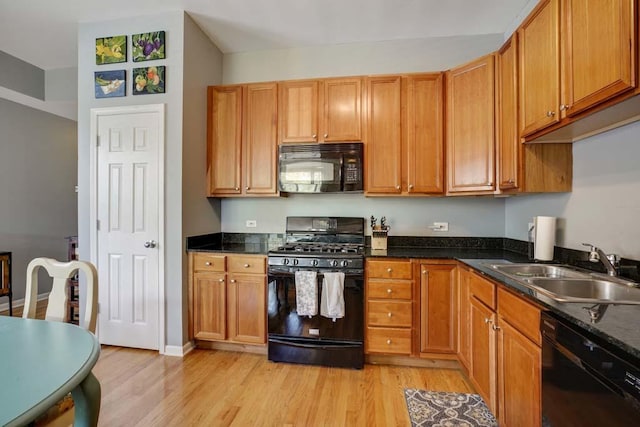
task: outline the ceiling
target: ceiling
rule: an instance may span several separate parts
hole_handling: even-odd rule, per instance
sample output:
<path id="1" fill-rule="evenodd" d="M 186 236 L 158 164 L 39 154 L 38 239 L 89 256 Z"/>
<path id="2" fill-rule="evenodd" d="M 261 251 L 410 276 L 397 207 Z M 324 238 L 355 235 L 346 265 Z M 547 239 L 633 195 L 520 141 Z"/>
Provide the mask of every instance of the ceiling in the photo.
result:
<path id="1" fill-rule="evenodd" d="M 106 0 L 0 0 L 0 50 L 44 69 L 51 69 L 77 66 L 77 23 L 103 21 L 132 16 L 149 15 L 166 11 L 185 10 L 224 53 L 229 53 L 311 46 L 407 39 L 502 33 L 513 27 L 531 0 Z"/>

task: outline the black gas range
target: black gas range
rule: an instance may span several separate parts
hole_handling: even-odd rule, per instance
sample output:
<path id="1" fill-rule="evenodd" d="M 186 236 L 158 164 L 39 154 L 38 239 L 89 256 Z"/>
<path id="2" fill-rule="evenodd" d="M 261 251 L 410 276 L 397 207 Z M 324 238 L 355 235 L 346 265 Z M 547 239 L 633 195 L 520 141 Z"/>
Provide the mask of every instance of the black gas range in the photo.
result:
<path id="1" fill-rule="evenodd" d="M 355 368 L 360 369 L 364 364 L 363 338 L 364 334 L 364 219 L 344 217 L 287 217 L 286 243 L 268 253 L 268 360 L 284 362 Z M 324 289 L 324 276 L 328 273 L 342 273 L 344 282 L 343 294 L 344 302 L 344 316 L 339 318 L 327 318 L 318 313 L 311 315 L 299 315 L 297 307 L 298 301 L 296 272 L 312 272 L 316 287 L 314 291 L 319 307 Z"/>

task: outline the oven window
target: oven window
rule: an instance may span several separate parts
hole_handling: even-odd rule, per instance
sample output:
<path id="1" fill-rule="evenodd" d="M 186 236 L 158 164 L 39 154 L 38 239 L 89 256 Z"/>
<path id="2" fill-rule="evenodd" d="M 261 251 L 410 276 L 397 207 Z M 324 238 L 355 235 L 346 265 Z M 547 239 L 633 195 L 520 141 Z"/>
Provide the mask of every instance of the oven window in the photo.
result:
<path id="1" fill-rule="evenodd" d="M 340 166 L 339 161 L 323 159 L 322 161 L 295 161 L 285 162 L 281 164 L 280 175 L 282 181 L 289 184 L 310 185 L 316 185 L 339 182 L 340 178 L 340 174 L 339 170 Z"/>

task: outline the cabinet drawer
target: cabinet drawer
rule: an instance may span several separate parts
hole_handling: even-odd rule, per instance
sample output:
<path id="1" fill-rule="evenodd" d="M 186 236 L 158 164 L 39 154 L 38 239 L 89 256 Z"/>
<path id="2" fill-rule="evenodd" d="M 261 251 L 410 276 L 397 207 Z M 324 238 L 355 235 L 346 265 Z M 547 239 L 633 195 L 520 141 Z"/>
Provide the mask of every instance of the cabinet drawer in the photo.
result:
<path id="1" fill-rule="evenodd" d="M 391 299 L 412 300 L 412 281 L 394 281 L 390 280 L 380 281 L 369 280 L 367 283 L 367 298 L 376 299 Z"/>
<path id="2" fill-rule="evenodd" d="M 498 289 L 498 314 L 502 318 L 534 342 L 541 346 L 540 321 L 540 311 L 538 308 L 519 297 L 503 289 Z"/>
<path id="3" fill-rule="evenodd" d="M 238 256 L 234 255 L 228 257 L 227 264 L 227 271 L 231 273 L 242 273 L 265 274 L 266 257 L 262 256 Z"/>
<path id="4" fill-rule="evenodd" d="M 380 261 L 367 261 L 366 268 L 367 277 L 374 278 L 382 278 L 405 279 L 412 279 L 412 266 L 410 262 L 404 261 L 392 261 L 388 260 Z"/>
<path id="5" fill-rule="evenodd" d="M 367 304 L 368 311 L 367 324 L 373 326 L 384 326 L 407 327 L 412 327 L 412 303 L 409 301 L 368 301 Z"/>
<path id="6" fill-rule="evenodd" d="M 201 271 L 224 272 L 225 270 L 225 255 L 216 255 L 201 253 L 195 253 L 193 256 L 193 267 L 194 271 Z"/>
<path id="7" fill-rule="evenodd" d="M 381 328 L 367 327 L 367 334 L 365 340 L 365 353 L 382 353 L 405 354 L 411 354 L 411 329 Z"/>
<path id="8" fill-rule="evenodd" d="M 495 310 L 496 292 L 496 286 L 491 282 L 483 278 L 475 273 L 472 273 L 469 278 L 469 290 L 470 294 L 474 296 L 490 308 Z"/>

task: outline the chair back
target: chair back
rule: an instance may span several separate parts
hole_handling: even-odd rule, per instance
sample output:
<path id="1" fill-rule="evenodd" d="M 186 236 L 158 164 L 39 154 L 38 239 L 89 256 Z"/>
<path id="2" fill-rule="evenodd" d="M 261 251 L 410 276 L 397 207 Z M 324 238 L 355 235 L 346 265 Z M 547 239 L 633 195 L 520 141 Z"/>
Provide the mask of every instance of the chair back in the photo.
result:
<path id="1" fill-rule="evenodd" d="M 87 294 L 84 321 L 81 326 L 95 334 L 97 316 L 98 282 L 97 270 L 91 263 L 84 261 L 61 262 L 50 258 L 34 258 L 27 267 L 25 302 L 23 313 L 23 318 L 35 318 L 38 292 L 38 270 L 43 267 L 53 279 L 52 289 L 49 295 L 45 320 L 64 321 L 66 315 L 68 296 L 66 291 L 67 279 L 71 278 L 77 271 L 81 271 L 85 274 L 87 287 Z"/>

